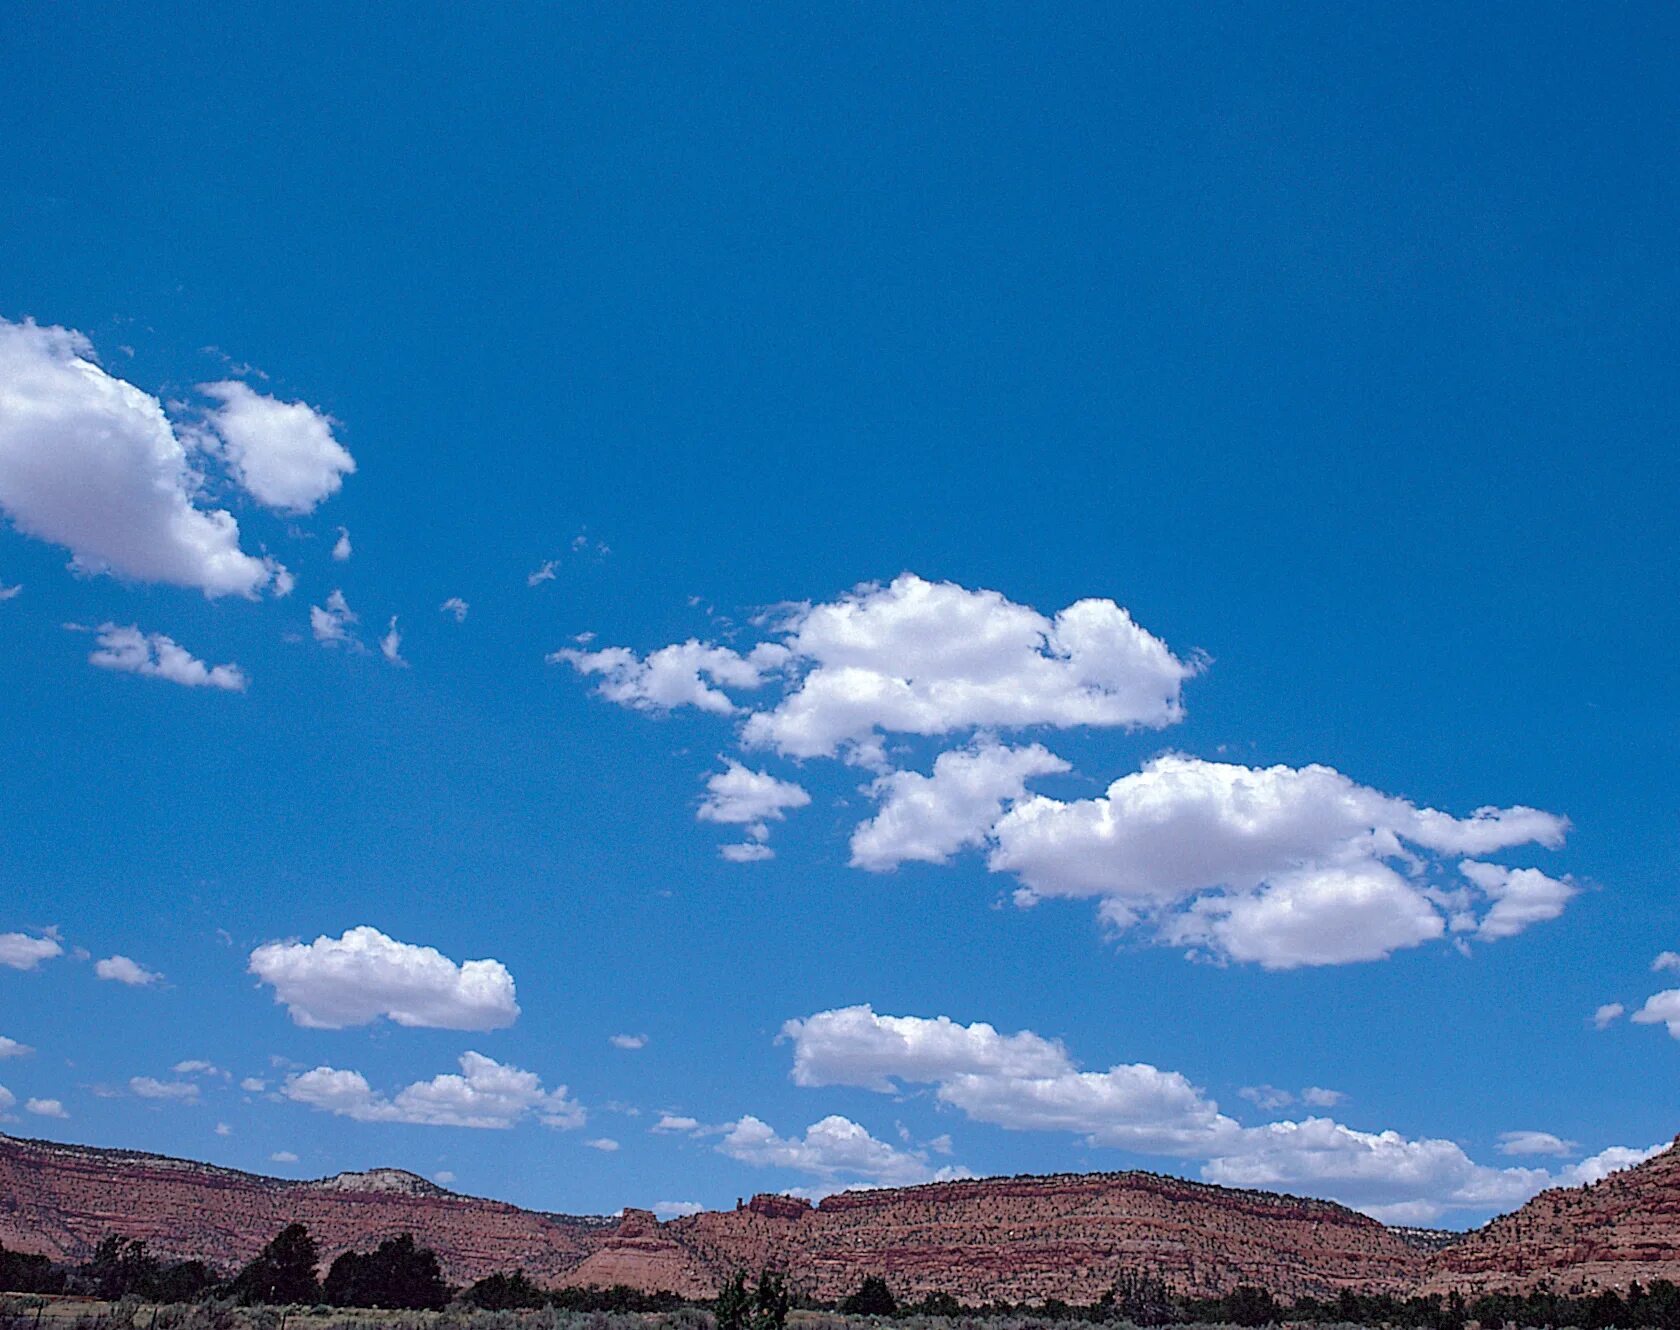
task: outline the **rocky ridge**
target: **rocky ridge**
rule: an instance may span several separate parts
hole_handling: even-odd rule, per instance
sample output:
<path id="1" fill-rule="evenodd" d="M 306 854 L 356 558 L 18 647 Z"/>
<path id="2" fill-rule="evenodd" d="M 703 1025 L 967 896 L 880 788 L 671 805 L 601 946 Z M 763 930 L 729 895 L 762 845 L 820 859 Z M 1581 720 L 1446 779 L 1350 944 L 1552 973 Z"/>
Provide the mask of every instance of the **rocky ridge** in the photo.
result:
<path id="1" fill-rule="evenodd" d="M 82 1259 L 108 1233 L 143 1238 L 160 1254 L 232 1267 L 249 1259 L 283 1224 L 301 1220 L 318 1239 L 324 1259 L 407 1231 L 437 1251 L 452 1282 L 519 1267 L 550 1286 L 616 1285 L 708 1297 L 736 1269 L 780 1268 L 800 1291 L 831 1299 L 852 1291 L 866 1274 L 881 1274 L 904 1300 L 943 1290 L 965 1301 L 1096 1300 L 1123 1269 L 1152 1269 L 1182 1293 L 1215 1293 L 1249 1282 L 1286 1297 L 1350 1290 L 1397 1293 L 1529 1287 L 1544 1280 L 1559 1290 L 1623 1287 L 1632 1279 L 1680 1278 L 1680 1151 L 1673 1150 L 1591 1187 L 1552 1191 L 1470 1235 L 1392 1228 L 1331 1202 L 1220 1187 L 1142 1172 L 990 1178 L 834 1195 L 817 1205 L 786 1196 L 760 1195 L 730 1211 L 704 1212 L 663 1223 L 644 1209 L 609 1218 L 546 1214 L 453 1193 L 401 1169 L 377 1169 L 301 1183 L 164 1157 L 0 1137 L 0 1244 L 61 1259 Z"/>

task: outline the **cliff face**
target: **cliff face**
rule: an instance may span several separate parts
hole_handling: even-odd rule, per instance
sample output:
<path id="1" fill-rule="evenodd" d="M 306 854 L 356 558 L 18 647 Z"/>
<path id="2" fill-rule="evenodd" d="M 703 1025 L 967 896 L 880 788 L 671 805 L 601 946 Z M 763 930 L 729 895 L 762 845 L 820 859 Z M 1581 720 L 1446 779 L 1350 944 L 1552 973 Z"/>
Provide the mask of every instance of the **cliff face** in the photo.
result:
<path id="1" fill-rule="evenodd" d="M 864 1274 L 881 1273 L 901 1299 L 943 1290 L 966 1300 L 1059 1298 L 1071 1302 L 1094 1302 L 1125 1268 L 1160 1272 L 1176 1289 L 1204 1294 L 1251 1282 L 1288 1294 L 1332 1292 L 1343 1287 L 1398 1290 L 1410 1284 L 1422 1267 L 1423 1255 L 1375 1221 L 1331 1203 L 1212 1187 L 1139 1172 L 965 1181 L 833 1196 L 815 1208 L 789 1214 L 781 1198 L 763 1198 L 736 1212 L 699 1214 L 667 1224 L 714 1269 L 769 1264 L 787 1269 L 801 1287 L 827 1299 L 853 1291 Z"/>
<path id="2" fill-rule="evenodd" d="M 306 1223 L 327 1262 L 346 1248 L 363 1249 L 407 1231 L 437 1251 L 449 1278 L 460 1282 L 520 1262 L 535 1276 L 552 1279 L 577 1266 L 609 1222 L 539 1215 L 506 1204 L 455 1195 L 398 1169 L 299 1183 L 150 1155 L 0 1138 L 0 1244 L 71 1261 L 85 1258 L 101 1238 L 113 1233 L 146 1240 L 154 1251 L 171 1259 L 202 1258 L 223 1269 L 244 1263 L 289 1222 Z"/>
<path id="3" fill-rule="evenodd" d="M 1426 1291 L 1524 1291 L 1546 1282 L 1556 1292 L 1590 1292 L 1606 1288 L 1624 1289 L 1635 1280 L 1645 1284 L 1662 1277 L 1680 1283 L 1680 1146 L 1680 1142 L 1641 1164 L 1584 1187 L 1554 1189 L 1540 1194 L 1516 1211 L 1495 1220 L 1431 1258 Z"/>
<path id="4" fill-rule="evenodd" d="M 703 1213 L 661 1224 L 647 1211 L 627 1210 L 619 1220 L 550 1215 L 454 1194 L 401 1170 L 381 1169 L 311 1182 L 293 1182 L 150 1155 L 0 1138 L 0 1244 L 76 1261 L 110 1233 L 143 1238 L 162 1256 L 203 1259 L 225 1269 L 245 1262 L 287 1222 L 307 1223 L 326 1260 L 406 1231 L 437 1251 L 453 1283 L 520 1266 L 547 1285 L 613 1285 L 709 1297 L 734 1270 L 782 1269 L 796 1289 L 830 1299 L 852 1292 L 867 1274 L 883 1275 L 901 1300 L 943 1290 L 970 1304 L 998 1299 L 1094 1301 L 1124 1268 L 1157 1272 L 1179 1291 L 1208 1294 L 1251 1282 L 1286 1297 L 1348 1289 L 1400 1292 L 1526 1288 L 1543 1281 L 1562 1291 L 1680 1278 L 1680 1149 L 1589 1187 L 1554 1191 L 1439 1251 L 1439 1235 L 1393 1230 L 1337 1204 L 1131 1173 L 986 1179 L 836 1195 L 816 1206 L 784 1196 L 762 1196 L 732 1211 Z"/>

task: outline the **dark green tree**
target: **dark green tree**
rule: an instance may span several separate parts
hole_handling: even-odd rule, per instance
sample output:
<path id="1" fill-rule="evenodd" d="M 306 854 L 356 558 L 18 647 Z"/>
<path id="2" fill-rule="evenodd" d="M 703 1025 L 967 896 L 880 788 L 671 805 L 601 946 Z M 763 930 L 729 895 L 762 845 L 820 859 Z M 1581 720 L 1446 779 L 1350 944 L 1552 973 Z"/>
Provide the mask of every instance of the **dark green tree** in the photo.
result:
<path id="1" fill-rule="evenodd" d="M 1250 1285 L 1240 1285 L 1224 1297 L 1224 1318 L 1242 1327 L 1259 1327 L 1274 1323 L 1280 1319 L 1280 1308 L 1269 1291 Z"/>
<path id="2" fill-rule="evenodd" d="M 1119 1320 L 1146 1327 L 1162 1326 L 1171 1323 L 1175 1314 L 1173 1300 L 1164 1279 L 1146 1271 L 1126 1269 L 1120 1271 L 1111 1287 L 1098 1303 L 1102 1320 Z"/>
<path id="3" fill-rule="evenodd" d="M 714 1303 L 715 1330 L 784 1330 L 790 1305 L 790 1299 L 783 1276 L 766 1270 L 762 1271 L 755 1287 L 748 1291 L 745 1272 L 738 1270 L 725 1284 Z"/>
<path id="4" fill-rule="evenodd" d="M 304 1224 L 294 1223 L 283 1228 L 233 1280 L 229 1292 L 244 1304 L 286 1305 L 314 1303 L 320 1301 L 321 1291 L 316 1273 L 319 1262 L 319 1249 Z"/>
<path id="5" fill-rule="evenodd" d="M 867 1276 L 856 1291 L 846 1297 L 840 1304 L 840 1309 L 843 1313 L 858 1315 L 891 1316 L 897 1313 L 897 1302 L 884 1279 L 878 1276 Z"/>
<path id="6" fill-rule="evenodd" d="M 781 1275 L 765 1270 L 761 1274 L 753 1294 L 751 1311 L 749 1319 L 749 1330 L 784 1330 L 790 1305 L 790 1300 L 784 1279 Z"/>
<path id="7" fill-rule="evenodd" d="M 83 1286 L 96 1297 L 109 1301 L 116 1301 L 130 1295 L 149 1296 L 152 1292 L 161 1268 L 160 1262 L 151 1255 L 144 1240 L 131 1239 L 118 1235 L 110 1235 L 99 1242 L 92 1257 L 80 1271 Z"/>
<path id="8" fill-rule="evenodd" d="M 496 1272 L 477 1281 L 464 1292 L 463 1299 L 474 1306 L 491 1311 L 537 1308 L 546 1304 L 548 1298 L 544 1291 L 531 1282 L 522 1269 L 512 1273 Z"/>
<path id="9" fill-rule="evenodd" d="M 54 1269 L 49 1257 L 9 1251 L 0 1243 L 0 1291 L 15 1293 L 57 1293 L 63 1290 L 65 1283 L 64 1272 Z"/>
<path id="10" fill-rule="evenodd" d="M 371 1253 L 344 1252 L 333 1262 L 323 1287 L 325 1299 L 334 1305 L 403 1309 L 440 1309 L 448 1302 L 449 1290 L 434 1251 L 418 1247 L 412 1234 L 406 1233 L 383 1242 Z"/>

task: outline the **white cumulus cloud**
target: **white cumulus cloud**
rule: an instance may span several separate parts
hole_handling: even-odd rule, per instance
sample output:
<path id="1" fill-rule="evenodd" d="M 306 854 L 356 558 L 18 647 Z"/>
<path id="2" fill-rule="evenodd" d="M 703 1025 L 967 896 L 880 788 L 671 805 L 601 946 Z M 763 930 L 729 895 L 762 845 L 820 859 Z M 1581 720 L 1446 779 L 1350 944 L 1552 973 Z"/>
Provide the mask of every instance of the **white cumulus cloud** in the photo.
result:
<path id="1" fill-rule="evenodd" d="M 855 828 L 850 843 L 852 866 L 881 872 L 908 861 L 944 864 L 958 850 L 981 846 L 1006 808 L 1027 795 L 1026 781 L 1034 777 L 1068 771 L 1070 765 L 1038 744 L 1013 749 L 988 740 L 938 755 L 930 776 L 911 771 L 892 772 L 875 779 L 869 791 L 880 805 L 876 815 Z"/>
<path id="2" fill-rule="evenodd" d="M 1626 1010 L 1624 1004 L 1617 1002 L 1600 1005 L 1595 1011 L 1592 1018 L 1592 1022 L 1596 1029 L 1602 1030 L 1623 1016 Z"/>
<path id="3" fill-rule="evenodd" d="M 343 562 L 349 560 L 353 554 L 353 546 L 347 527 L 338 527 L 339 533 L 331 552 L 331 557 L 336 561 Z"/>
<path id="4" fill-rule="evenodd" d="M 374 1091 L 361 1073 L 323 1066 L 287 1077 L 282 1092 L 289 1100 L 363 1122 L 390 1122 L 486 1129 L 507 1129 L 533 1115 L 546 1125 L 567 1130 L 584 1124 L 586 1111 L 568 1095 L 565 1085 L 546 1092 L 537 1074 L 501 1063 L 471 1050 L 460 1057 L 461 1074 L 444 1074 L 408 1085 L 389 1098 Z"/>
<path id="5" fill-rule="evenodd" d="M 94 970 L 97 978 L 130 986 L 149 986 L 162 981 L 162 975 L 121 954 L 115 954 L 95 962 Z"/>
<path id="6" fill-rule="evenodd" d="M 622 1050 L 632 1051 L 644 1049 L 648 1042 L 648 1036 L 644 1034 L 620 1033 L 610 1036 L 609 1042 L 615 1047 Z"/>
<path id="7" fill-rule="evenodd" d="M 1033 897 L 1098 897 L 1106 921 L 1118 928 L 1153 919 L 1159 940 L 1277 969 L 1374 959 L 1446 935 L 1449 916 L 1489 939 L 1505 937 L 1560 911 L 1574 888 L 1534 872 L 1465 860 L 1459 866 L 1470 886 L 1437 887 L 1426 874 L 1442 857 L 1481 854 L 1529 843 L 1558 847 L 1570 826 L 1563 817 L 1526 807 L 1483 808 L 1462 819 L 1365 787 L 1326 766 L 1253 768 L 1169 753 L 1116 781 L 1100 797 L 1066 802 L 1039 795 L 1015 803 L 994 826 L 988 867 L 1017 876 Z M 1472 908 L 1481 897 L 1493 903 L 1478 921 Z"/>
<path id="8" fill-rule="evenodd" d="M 1672 1037 L 1680 1040 L 1680 989 L 1669 989 L 1653 995 L 1630 1018 L 1633 1022 L 1641 1024 L 1664 1024 Z"/>
<path id="9" fill-rule="evenodd" d="M 858 1182 L 879 1186 L 902 1186 L 968 1176 L 967 1170 L 953 1167 L 933 1168 L 922 1152 L 902 1150 L 872 1136 L 864 1127 L 840 1115 L 831 1115 L 808 1127 L 803 1136 L 779 1137 L 767 1123 L 748 1114 L 729 1126 L 716 1149 L 729 1157 L 752 1165 L 779 1167 L 811 1175 L 826 1182 Z"/>
<path id="10" fill-rule="evenodd" d="M 468 615 L 470 607 L 467 601 L 457 596 L 451 596 L 439 605 L 440 612 L 450 615 L 455 619 L 456 623 L 463 623 Z"/>
<path id="11" fill-rule="evenodd" d="M 686 706 L 718 714 L 732 714 L 738 709 L 722 687 L 752 690 L 763 686 L 770 673 L 780 668 L 787 659 L 786 649 L 775 644 L 761 644 L 745 656 L 730 648 L 691 641 L 658 649 L 641 658 L 626 648 L 608 648 L 596 651 L 567 648 L 548 654 L 547 662 L 570 664 L 578 673 L 602 678 L 595 692 L 604 699 L 642 711 L 664 713 Z"/>
<path id="12" fill-rule="evenodd" d="M 68 1119 L 69 1115 L 60 1100 L 51 1098 L 31 1098 L 26 1100 L 24 1106 L 26 1111 L 34 1115 L 54 1119 Z"/>
<path id="13" fill-rule="evenodd" d="M 35 1051 L 32 1047 L 9 1037 L 0 1036 L 0 1060 L 28 1056 Z"/>
<path id="14" fill-rule="evenodd" d="M 1062 1044 L 1027 1030 L 1005 1035 L 986 1023 L 963 1025 L 949 1019 L 877 1015 L 868 1005 L 822 1012 L 784 1024 L 781 1037 L 793 1044 L 793 1081 L 804 1086 L 847 1085 L 895 1095 L 909 1086 L 931 1085 L 937 1100 L 976 1120 L 1012 1130 L 1068 1132 L 1090 1144 L 1201 1162 L 1202 1177 L 1215 1183 L 1329 1196 L 1390 1222 L 1426 1223 L 1449 1211 L 1509 1209 L 1546 1187 L 1585 1179 L 1584 1170 L 1625 1166 L 1645 1153 L 1618 1147 L 1555 1175 L 1543 1169 L 1481 1166 L 1451 1141 L 1408 1138 L 1392 1131 L 1363 1131 L 1320 1116 L 1248 1127 L 1220 1112 L 1217 1104 L 1183 1075 L 1146 1064 L 1121 1064 L 1100 1072 L 1082 1070 Z M 1295 1093 L 1259 1085 L 1243 1095 L 1269 1112 L 1295 1102 Z M 791 1151 L 800 1144 L 765 1138 L 765 1151 Z M 1320 1088 L 1311 1091 L 1319 1101 L 1337 1093 Z"/>
<path id="15" fill-rule="evenodd" d="M 373 927 L 351 927 L 339 938 L 320 936 L 313 942 L 272 942 L 256 948 L 250 956 L 249 971 L 274 988 L 276 1001 L 285 1004 L 295 1024 L 313 1028 L 340 1028 L 371 1023 L 383 1016 L 402 1026 L 484 1031 L 510 1026 L 519 1015 L 512 975 L 500 962 L 489 958 L 456 964 L 435 949 L 396 941 Z"/>
<path id="16" fill-rule="evenodd" d="M 797 608 L 783 623 L 783 643 L 802 670 L 780 703 L 747 719 L 744 741 L 796 757 L 832 756 L 845 747 L 867 757 L 877 752 L 883 734 L 941 735 L 978 728 L 1057 727 L 1163 727 L 1182 718 L 1181 687 L 1201 666 L 1181 660 L 1113 601 L 1087 598 L 1049 617 L 990 590 L 976 590 L 904 573 L 888 585 L 866 584 L 830 603 Z"/>
<path id="17" fill-rule="evenodd" d="M 61 944 L 51 936 L 33 936 L 18 932 L 0 933 L 0 966 L 26 971 L 34 970 L 43 961 L 61 956 L 63 950 Z"/>
<path id="18" fill-rule="evenodd" d="M 280 569 L 241 550 L 238 524 L 228 511 L 198 506 L 202 481 L 160 400 L 99 367 L 88 339 L 66 328 L 0 320 L 0 507 L 22 533 L 69 549 L 79 571 L 196 588 L 213 597 L 231 594 L 252 597 L 275 581 Z"/>
<path id="19" fill-rule="evenodd" d="M 205 411 L 205 421 L 220 439 L 234 479 L 261 504 L 281 512 L 297 515 L 309 513 L 323 500 L 340 490 L 344 477 L 356 470 L 352 455 L 333 437 L 331 418 L 302 402 L 285 402 L 260 393 L 236 379 L 200 384 L 198 390 L 220 404 Z"/>
<path id="20" fill-rule="evenodd" d="M 656 1216 L 665 1220 L 701 1213 L 705 1209 L 701 1203 L 694 1201 L 680 1201 L 662 1200 L 655 1202 L 652 1208 Z"/>
<path id="21" fill-rule="evenodd" d="M 205 687 L 236 692 L 245 691 L 249 681 L 237 664 L 209 666 L 163 633 L 144 633 L 136 625 L 122 626 L 107 622 L 97 629 L 96 648 L 89 656 L 90 663 L 101 668 L 161 679 L 188 687 Z"/>

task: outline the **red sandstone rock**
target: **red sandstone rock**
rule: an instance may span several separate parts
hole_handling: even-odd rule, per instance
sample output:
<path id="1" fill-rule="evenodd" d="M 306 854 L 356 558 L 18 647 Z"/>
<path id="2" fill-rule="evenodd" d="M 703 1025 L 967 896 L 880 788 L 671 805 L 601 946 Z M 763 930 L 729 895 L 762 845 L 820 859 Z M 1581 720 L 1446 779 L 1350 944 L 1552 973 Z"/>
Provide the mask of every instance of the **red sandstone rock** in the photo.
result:
<path id="1" fill-rule="evenodd" d="M 1430 1259 L 1426 1291 L 1522 1291 L 1546 1282 L 1556 1292 L 1577 1293 L 1609 1288 L 1623 1289 L 1634 1280 L 1647 1284 L 1658 1278 L 1680 1281 L 1680 1142 L 1642 1164 L 1585 1187 L 1553 1189 L 1542 1193 L 1513 1213 L 1496 1219 Z"/>
<path id="2" fill-rule="evenodd" d="M 626 1210 L 617 1220 L 549 1215 L 452 1193 L 397 1169 L 298 1183 L 151 1155 L 0 1138 L 0 1242 L 13 1249 L 81 1260 L 108 1233 L 142 1238 L 167 1258 L 197 1257 L 225 1269 L 242 1264 L 289 1221 L 306 1223 L 326 1260 L 406 1231 L 437 1251 L 452 1282 L 519 1267 L 547 1285 L 613 1285 L 707 1297 L 735 1270 L 781 1269 L 796 1289 L 830 1299 L 853 1291 L 869 1273 L 883 1276 L 902 1300 L 944 1290 L 971 1304 L 998 1299 L 1093 1302 L 1123 1269 L 1150 1269 L 1182 1292 L 1209 1293 L 1251 1282 L 1286 1297 L 1348 1289 L 1405 1293 L 1426 1289 L 1522 1288 L 1545 1280 L 1561 1291 L 1680 1277 L 1680 1149 L 1588 1188 L 1553 1191 L 1444 1250 L 1330 1202 L 1224 1188 L 1138 1172 L 988 1179 L 839 1194 L 816 1205 L 786 1196 L 759 1196 L 732 1211 L 703 1213 L 662 1224 L 646 1210 Z"/>

